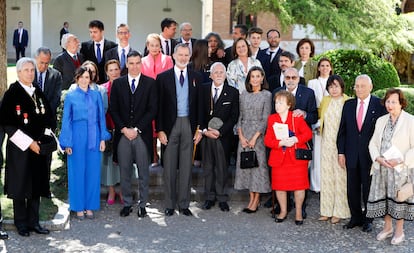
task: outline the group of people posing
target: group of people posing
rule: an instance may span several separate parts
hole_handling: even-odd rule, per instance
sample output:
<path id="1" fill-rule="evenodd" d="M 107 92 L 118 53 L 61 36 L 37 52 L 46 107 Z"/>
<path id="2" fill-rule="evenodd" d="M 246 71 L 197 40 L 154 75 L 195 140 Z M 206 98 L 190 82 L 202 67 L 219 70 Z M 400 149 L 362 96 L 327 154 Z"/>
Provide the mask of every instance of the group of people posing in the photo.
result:
<path id="1" fill-rule="evenodd" d="M 249 191 L 249 202 L 243 212 L 251 214 L 259 210 L 261 193 L 275 192 L 274 218 L 277 223 L 285 221 L 290 210 L 295 207 L 295 225 L 302 225 L 306 217 L 307 189 L 320 192 L 320 220 L 335 223 L 351 218 L 344 228 L 350 229 L 360 225 L 366 233 L 372 231 L 372 220 L 376 217 L 385 217 L 384 229 L 376 236 L 379 241 L 392 236 L 392 245 L 404 241 L 403 220 L 414 220 L 414 196 L 398 201 L 397 193 L 403 185 L 413 180 L 414 117 L 403 110 L 408 103 L 400 89 L 389 89 L 382 100 L 370 94 L 374 86 L 369 75 L 359 75 L 354 82 L 355 98 L 349 98 L 344 92 L 344 80 L 334 73 L 330 59 L 323 58 L 316 62 L 312 59 L 315 49 L 313 42 L 307 38 L 300 40 L 297 46 L 298 62 L 293 54 L 280 48 L 280 32 L 273 28 L 266 33 L 269 48 L 259 49 L 263 31 L 255 26 L 249 30 L 243 25 L 234 26 L 232 47 L 225 49 L 219 34 L 209 33 L 205 39 L 195 40 L 191 38 L 191 23 L 180 24 L 181 39 L 173 40 L 178 23 L 167 17 L 161 23 L 162 34 L 148 34 L 144 56 L 129 45 L 129 27 L 123 23 L 117 28 L 118 45 L 103 38 L 103 22 L 96 20 L 89 22 L 91 40 L 83 43 L 79 52 L 79 40 L 70 32 L 62 36 L 62 46 L 65 50 L 55 59 L 54 69 L 48 68 L 51 56 L 50 50 L 40 47 L 35 60 L 21 57 L 16 66 L 19 80 L 10 86 L 0 108 L 0 120 L 8 135 L 5 192 L 14 201 L 14 221 L 20 235 L 29 236 L 31 230 L 43 234 L 50 233 L 38 223 L 39 197 L 50 197 L 49 180 L 51 153 L 40 139 L 49 131 L 56 129 L 56 110 L 61 89 L 68 89 L 64 101 L 59 141 L 67 156 L 70 209 L 79 220 L 96 218 L 94 212 L 100 208 L 100 184 L 109 186 L 107 204 L 114 204 L 116 196 L 114 185 L 119 182 L 121 186 L 119 197 L 123 206 L 119 216 L 129 216 L 134 206 L 131 185 L 136 167 L 138 174 L 139 196 L 137 215 L 142 218 L 147 216 L 150 165 L 158 162 L 157 139 L 161 144 L 161 161 L 163 169 L 164 211 L 166 216 L 174 215 L 176 208 L 182 215 L 193 216 L 189 208 L 192 169 L 197 150 L 200 154 L 205 182 L 203 210 L 211 209 L 217 202 L 221 211 L 229 211 L 227 187 L 228 169 L 232 151 L 237 150 L 235 189 Z M 254 149 L 258 163 L 252 169 L 242 166 L 240 152 Z M 298 150 L 313 150 L 312 162 L 299 154 Z M 61 80 L 47 85 L 52 72 Z M 48 85 L 60 87 L 52 94 Z M 391 221 L 397 219 L 395 232 Z"/>

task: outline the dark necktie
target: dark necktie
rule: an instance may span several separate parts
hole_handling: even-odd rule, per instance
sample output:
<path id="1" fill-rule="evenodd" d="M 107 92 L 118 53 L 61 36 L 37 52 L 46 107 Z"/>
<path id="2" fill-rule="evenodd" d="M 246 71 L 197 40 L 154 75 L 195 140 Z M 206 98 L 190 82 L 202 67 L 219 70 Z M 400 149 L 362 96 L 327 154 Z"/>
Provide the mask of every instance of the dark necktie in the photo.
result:
<path id="1" fill-rule="evenodd" d="M 39 72 L 38 84 L 39 88 L 43 91 L 43 83 L 42 74 L 43 73 Z"/>
<path id="2" fill-rule="evenodd" d="M 102 59 L 102 57 L 100 47 L 100 43 L 98 43 L 96 44 L 97 48 L 97 55 L 96 53 L 97 58 L 97 62 L 100 63 Z"/>
<path id="3" fill-rule="evenodd" d="M 218 99 L 218 92 L 219 88 L 215 88 L 214 87 L 215 91 L 213 99 L 214 103 L 216 103 Z"/>
<path id="4" fill-rule="evenodd" d="M 170 55 L 170 50 L 168 40 L 165 40 L 166 46 L 166 55 Z"/>
<path id="5" fill-rule="evenodd" d="M 125 66 L 125 50 L 126 49 L 122 48 L 121 61 L 121 68 L 122 70 Z"/>
<path id="6" fill-rule="evenodd" d="M 182 71 L 181 69 L 181 75 L 180 73 L 179 81 L 182 87 L 184 83 L 183 69 Z"/>
<path id="7" fill-rule="evenodd" d="M 136 88 L 135 83 L 135 79 L 132 79 L 131 89 L 132 93 L 134 93 Z"/>
<path id="8" fill-rule="evenodd" d="M 272 57 L 275 52 L 270 51 L 269 54 L 270 52 L 270 61 L 271 63 L 273 59 L 272 58 Z"/>

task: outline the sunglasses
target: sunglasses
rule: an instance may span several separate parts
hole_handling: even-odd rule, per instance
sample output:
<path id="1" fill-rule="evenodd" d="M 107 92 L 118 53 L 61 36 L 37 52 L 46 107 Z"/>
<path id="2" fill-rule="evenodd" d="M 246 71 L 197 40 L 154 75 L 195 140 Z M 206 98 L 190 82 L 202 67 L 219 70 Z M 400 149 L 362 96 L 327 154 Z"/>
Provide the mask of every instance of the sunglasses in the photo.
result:
<path id="1" fill-rule="evenodd" d="M 294 80 L 298 79 L 298 76 L 285 76 L 285 78 L 284 76 L 285 80 Z"/>

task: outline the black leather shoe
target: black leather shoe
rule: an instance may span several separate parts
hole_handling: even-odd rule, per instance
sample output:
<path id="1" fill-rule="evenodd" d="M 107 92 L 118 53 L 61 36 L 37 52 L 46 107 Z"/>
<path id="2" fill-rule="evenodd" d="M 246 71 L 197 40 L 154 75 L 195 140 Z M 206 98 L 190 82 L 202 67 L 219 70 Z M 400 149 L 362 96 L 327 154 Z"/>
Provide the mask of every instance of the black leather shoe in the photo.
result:
<path id="1" fill-rule="evenodd" d="M 220 201 L 219 206 L 221 210 L 222 211 L 224 212 L 229 211 L 229 204 L 228 206 L 227 202 L 221 202 Z"/>
<path id="2" fill-rule="evenodd" d="M 164 212 L 166 216 L 172 216 L 174 213 L 174 209 L 172 209 L 166 208 Z"/>
<path id="3" fill-rule="evenodd" d="M 295 224 L 299 226 L 302 225 L 303 225 L 303 220 L 295 220 Z"/>
<path id="4" fill-rule="evenodd" d="M 357 222 L 351 221 L 350 222 L 344 225 L 343 224 L 343 229 L 351 229 L 358 226 L 362 226 L 360 225 L 362 224 Z"/>
<path id="5" fill-rule="evenodd" d="M 210 200 L 206 200 L 202 207 L 202 209 L 207 210 L 211 209 L 211 206 L 212 208 L 215 204 L 215 201 Z"/>
<path id="6" fill-rule="evenodd" d="M 8 237 L 8 233 L 6 231 L 0 230 L 0 239 L 3 240 L 10 238 Z"/>
<path id="7" fill-rule="evenodd" d="M 147 216 L 147 212 L 145 207 L 141 207 L 138 209 L 137 216 L 142 218 Z"/>
<path id="8" fill-rule="evenodd" d="M 276 215 L 275 220 L 275 222 L 280 223 L 284 221 L 285 219 L 286 221 L 287 216 L 286 214 L 286 216 L 282 218 L 278 218 Z"/>
<path id="9" fill-rule="evenodd" d="M 29 230 L 25 228 L 21 228 L 23 229 L 18 229 L 18 233 L 20 236 L 29 237 L 30 235 Z"/>
<path id="10" fill-rule="evenodd" d="M 124 206 L 120 213 L 120 216 L 123 217 L 129 216 L 130 214 L 133 210 L 131 206 Z"/>
<path id="11" fill-rule="evenodd" d="M 36 225 L 28 230 L 33 231 L 38 234 L 48 234 L 51 232 L 48 229 L 44 228 L 39 225 Z"/>
<path id="12" fill-rule="evenodd" d="M 179 210 L 180 212 L 181 213 L 186 216 L 193 216 L 192 212 L 187 208 L 183 208 L 185 209 L 181 209 Z"/>
<path id="13" fill-rule="evenodd" d="M 373 228 L 372 227 L 372 223 L 364 223 L 362 227 L 362 231 L 365 232 L 370 233 L 368 232 L 372 232 Z"/>

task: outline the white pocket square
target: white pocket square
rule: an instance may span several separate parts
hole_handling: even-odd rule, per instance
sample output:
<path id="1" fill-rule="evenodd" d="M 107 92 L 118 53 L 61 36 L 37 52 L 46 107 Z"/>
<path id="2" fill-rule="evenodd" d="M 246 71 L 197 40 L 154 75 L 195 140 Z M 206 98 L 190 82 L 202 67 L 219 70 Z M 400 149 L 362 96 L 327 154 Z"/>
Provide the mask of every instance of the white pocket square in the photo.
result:
<path id="1" fill-rule="evenodd" d="M 223 105 L 227 105 L 232 103 L 230 102 L 223 102 L 222 106 Z"/>

